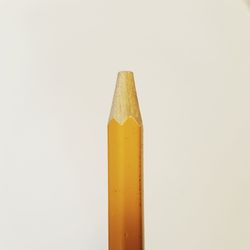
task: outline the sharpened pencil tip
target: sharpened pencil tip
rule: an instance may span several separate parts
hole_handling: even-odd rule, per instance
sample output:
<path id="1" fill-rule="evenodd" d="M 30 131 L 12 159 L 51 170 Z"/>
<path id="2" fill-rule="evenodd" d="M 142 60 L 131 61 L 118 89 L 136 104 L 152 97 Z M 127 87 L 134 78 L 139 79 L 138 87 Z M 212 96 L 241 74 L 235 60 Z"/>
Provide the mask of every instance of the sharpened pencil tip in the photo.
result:
<path id="1" fill-rule="evenodd" d="M 132 71 L 119 71 L 118 73 L 118 77 L 121 76 L 126 76 L 130 77 L 134 75 Z"/>
<path id="2" fill-rule="evenodd" d="M 121 124 L 125 122 L 128 119 L 126 118 L 133 117 L 139 124 L 143 124 L 142 123 L 139 106 L 136 91 L 134 77 L 134 75 L 132 71 L 120 71 L 118 73 L 115 92 L 114 94 L 112 107 L 109 120 L 115 119 L 115 120 Z"/>

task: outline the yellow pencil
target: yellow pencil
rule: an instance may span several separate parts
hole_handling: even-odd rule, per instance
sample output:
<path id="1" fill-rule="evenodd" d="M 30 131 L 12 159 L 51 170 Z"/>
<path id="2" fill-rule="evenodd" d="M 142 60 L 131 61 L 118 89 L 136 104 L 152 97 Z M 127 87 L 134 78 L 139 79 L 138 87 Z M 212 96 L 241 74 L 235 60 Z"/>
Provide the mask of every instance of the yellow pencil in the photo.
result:
<path id="1" fill-rule="evenodd" d="M 143 194 L 142 150 L 142 122 L 137 98 L 134 80 L 133 73 L 128 71 L 123 71 L 118 73 L 116 87 L 108 125 L 108 183 L 109 205 L 109 250 L 143 250 Z"/>

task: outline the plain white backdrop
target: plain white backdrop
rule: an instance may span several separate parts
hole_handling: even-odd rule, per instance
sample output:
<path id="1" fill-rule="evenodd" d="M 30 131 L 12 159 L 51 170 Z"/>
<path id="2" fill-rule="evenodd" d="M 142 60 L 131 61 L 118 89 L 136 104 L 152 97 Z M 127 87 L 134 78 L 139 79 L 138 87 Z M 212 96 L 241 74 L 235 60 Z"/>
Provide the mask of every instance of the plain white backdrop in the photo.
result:
<path id="1" fill-rule="evenodd" d="M 0 250 L 107 250 L 107 146 L 106 125 L 111 105 L 117 72 L 121 70 L 134 70 L 144 124 L 145 140 L 145 241 L 147 250 L 250 250 L 250 72 L 250 11 L 244 1 L 234 0 L 181 0 L 177 1 L 163 0 L 105 0 L 0 0 Z"/>

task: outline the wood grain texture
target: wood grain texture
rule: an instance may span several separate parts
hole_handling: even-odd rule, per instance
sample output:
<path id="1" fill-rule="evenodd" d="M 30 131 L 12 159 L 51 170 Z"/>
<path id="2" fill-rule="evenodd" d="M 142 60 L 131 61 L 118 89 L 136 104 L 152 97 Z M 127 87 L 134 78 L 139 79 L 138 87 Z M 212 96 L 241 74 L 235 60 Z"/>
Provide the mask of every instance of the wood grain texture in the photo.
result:
<path id="1" fill-rule="evenodd" d="M 118 75 L 116 85 L 115 94 L 114 92 L 113 102 L 109 119 L 110 122 L 113 119 L 117 121 L 118 123 L 123 124 L 126 120 L 129 117 L 133 117 L 141 126 L 142 122 L 142 121 L 138 102 L 135 85 L 133 72 L 127 71 L 122 71 L 118 73 Z"/>

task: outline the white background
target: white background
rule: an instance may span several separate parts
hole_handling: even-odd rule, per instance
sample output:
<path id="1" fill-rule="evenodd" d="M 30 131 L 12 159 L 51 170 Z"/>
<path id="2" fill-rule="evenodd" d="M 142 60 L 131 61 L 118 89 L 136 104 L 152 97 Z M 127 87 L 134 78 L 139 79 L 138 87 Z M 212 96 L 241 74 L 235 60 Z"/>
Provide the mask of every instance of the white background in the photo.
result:
<path id="1" fill-rule="evenodd" d="M 107 250 L 107 148 L 106 127 L 114 89 L 117 72 L 121 70 L 134 70 L 144 123 L 145 137 L 145 241 L 147 250 L 250 250 L 250 244 L 250 48 L 250 10 L 242 0 L 143 0 L 105 0 L 22 0 L 18 1 L 0 0 L 0 250 Z"/>

